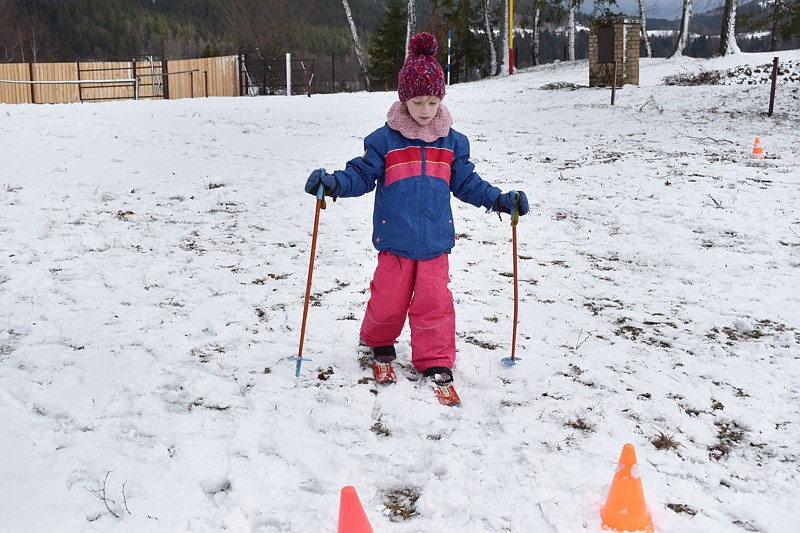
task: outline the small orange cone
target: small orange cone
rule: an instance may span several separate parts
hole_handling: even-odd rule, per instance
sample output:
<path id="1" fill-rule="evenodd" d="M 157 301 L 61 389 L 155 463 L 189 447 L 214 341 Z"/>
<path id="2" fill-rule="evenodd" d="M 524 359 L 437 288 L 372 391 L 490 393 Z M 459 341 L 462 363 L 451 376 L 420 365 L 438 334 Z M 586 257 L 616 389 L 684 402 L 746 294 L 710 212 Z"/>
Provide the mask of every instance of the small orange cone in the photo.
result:
<path id="1" fill-rule="evenodd" d="M 653 532 L 653 525 L 646 508 L 645 498 L 633 444 L 626 443 L 623 448 L 616 471 L 610 487 L 606 502 L 601 511 L 602 526 L 604 530 L 621 531 L 640 531 Z"/>
<path id="2" fill-rule="evenodd" d="M 338 533 L 374 533 L 370 524 L 356 492 L 355 488 L 351 486 L 347 486 L 341 489 L 338 528 Z"/>
<path id="3" fill-rule="evenodd" d="M 758 160 L 763 160 L 765 157 L 760 141 L 760 137 L 756 137 L 755 140 L 754 145 L 751 156 L 751 159 Z"/>

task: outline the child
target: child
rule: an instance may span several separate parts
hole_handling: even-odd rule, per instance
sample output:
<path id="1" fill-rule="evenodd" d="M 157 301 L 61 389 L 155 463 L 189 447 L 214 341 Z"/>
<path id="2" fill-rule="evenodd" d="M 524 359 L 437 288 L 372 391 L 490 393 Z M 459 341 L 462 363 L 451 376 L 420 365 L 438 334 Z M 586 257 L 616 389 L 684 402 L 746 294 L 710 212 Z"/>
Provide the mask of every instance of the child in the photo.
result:
<path id="1" fill-rule="evenodd" d="M 398 76 L 398 100 L 389 110 L 386 124 L 366 137 L 364 155 L 348 162 L 345 170 L 326 175 L 321 169 L 311 173 L 305 186 L 307 192 L 315 195 L 321 183 L 330 197 L 356 197 L 376 189 L 373 217 L 372 243 L 379 252 L 377 268 L 370 286 L 371 294 L 360 332 L 362 341 L 372 349 L 374 359 L 381 363 L 391 362 L 396 356 L 394 345 L 408 316 L 411 332 L 412 362 L 417 371 L 440 384 L 451 382 L 456 353 L 455 334 L 455 315 L 452 294 L 448 288 L 449 276 L 448 256 L 456 241 L 450 202 L 451 194 L 463 201 L 490 211 L 510 213 L 516 207 L 520 216 L 529 212 L 525 193 L 505 193 L 479 178 L 469 157 L 469 143 L 466 137 L 451 128 L 452 120 L 449 110 L 440 102 L 445 95 L 444 74 L 435 57 L 439 45 L 431 33 L 420 33 L 411 37 L 408 56 Z"/>

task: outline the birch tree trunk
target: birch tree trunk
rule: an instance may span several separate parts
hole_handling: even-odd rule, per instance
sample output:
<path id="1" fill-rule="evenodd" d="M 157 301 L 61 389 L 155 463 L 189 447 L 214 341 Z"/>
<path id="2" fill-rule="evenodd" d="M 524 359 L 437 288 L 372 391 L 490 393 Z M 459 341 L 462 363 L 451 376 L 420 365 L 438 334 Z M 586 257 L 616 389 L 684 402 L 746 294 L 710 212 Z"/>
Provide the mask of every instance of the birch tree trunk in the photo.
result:
<path id="1" fill-rule="evenodd" d="M 646 57 L 651 58 L 652 56 L 652 50 L 646 28 L 646 15 L 645 11 L 644 0 L 638 0 L 638 4 L 639 8 L 640 16 L 642 23 L 641 31 L 643 40 L 645 45 L 646 53 Z"/>
<path id="2" fill-rule="evenodd" d="M 409 52 L 408 48 L 411 36 L 416 32 L 416 19 L 415 0 L 408 0 L 407 9 L 408 18 L 407 19 L 407 31 L 405 47 L 405 56 L 407 59 Z"/>
<path id="3" fill-rule="evenodd" d="M 735 31 L 737 4 L 737 0 L 725 0 L 720 38 L 720 46 L 718 52 L 719 55 L 724 56 L 741 53 L 736 40 Z"/>
<path id="4" fill-rule="evenodd" d="M 350 27 L 353 38 L 356 54 L 363 74 L 365 79 L 365 83 L 367 91 L 370 91 L 370 83 L 366 61 L 360 42 L 355 24 L 351 12 L 348 0 L 342 0 L 342 1 Z"/>
<path id="5" fill-rule="evenodd" d="M 568 34 L 568 57 L 569 61 L 575 61 L 575 14 L 576 4 L 575 0 L 570 0 L 569 5 Z"/>
<path id="6" fill-rule="evenodd" d="M 671 57 L 681 57 L 687 52 L 689 43 L 689 26 L 692 13 L 692 0 L 683 0 L 683 6 L 681 23 L 679 29 L 679 33 L 675 49 Z"/>
<path id="7" fill-rule="evenodd" d="M 491 9 L 490 0 L 482 0 L 484 27 L 488 42 L 489 47 L 490 67 L 490 72 L 494 77 L 498 72 L 498 66 L 496 44 L 494 37 L 494 30 L 491 23 L 490 13 Z"/>
<path id="8" fill-rule="evenodd" d="M 770 42 L 770 51 L 775 52 L 778 46 L 778 39 L 780 16 L 781 11 L 782 7 L 782 0 L 774 0 L 772 11 L 772 22 Z"/>
<path id="9" fill-rule="evenodd" d="M 532 61 L 534 66 L 540 66 L 540 59 L 539 55 L 540 51 L 540 37 L 539 33 L 540 17 L 541 10 L 538 6 L 535 8 L 534 15 L 533 33 L 532 40 Z"/>
<path id="10" fill-rule="evenodd" d="M 508 50 L 510 45 L 509 38 L 509 18 L 510 14 L 509 7 L 509 0 L 504 0 L 503 18 L 503 22 L 501 26 L 502 37 L 501 41 L 502 45 L 501 58 L 501 75 L 505 76 L 509 76 L 509 63 Z"/>

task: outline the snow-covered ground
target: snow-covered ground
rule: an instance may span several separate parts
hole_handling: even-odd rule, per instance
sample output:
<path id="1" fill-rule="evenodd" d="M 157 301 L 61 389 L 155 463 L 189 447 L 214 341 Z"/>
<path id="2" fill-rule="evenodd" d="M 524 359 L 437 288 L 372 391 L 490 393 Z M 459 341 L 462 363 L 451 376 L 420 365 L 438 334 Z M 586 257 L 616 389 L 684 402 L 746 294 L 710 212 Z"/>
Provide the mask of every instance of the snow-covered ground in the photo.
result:
<path id="1" fill-rule="evenodd" d="M 395 93 L 0 107 L 0 529 L 4 532 L 336 532 L 340 488 L 355 485 L 376 532 L 600 532 L 600 515 L 623 443 L 633 442 L 656 532 L 787 532 L 800 521 L 800 321 L 800 96 L 797 82 L 778 86 L 775 116 L 767 117 L 769 85 L 664 86 L 667 74 L 769 64 L 771 53 L 714 59 L 642 60 L 642 86 L 620 88 L 612 108 L 609 89 L 539 90 L 555 82 L 588 85 L 588 63 L 546 65 L 507 77 L 451 87 L 446 100 L 459 130 L 471 137 L 472 157 L 483 177 L 503 188 L 526 190 L 532 212 L 520 222 L 520 313 L 516 368 L 499 362 L 510 353 L 513 306 L 511 231 L 507 220 L 453 200 L 459 240 L 450 260 L 460 345 L 455 373 L 463 406 L 441 407 L 410 369 L 408 330 L 398 344 L 402 378 L 396 386 L 379 389 L 359 363 L 358 330 L 377 256 L 370 244 L 371 196 L 341 200 L 323 210 L 301 377 L 294 374 L 312 231 L 315 201 L 301 189 L 311 168 L 335 169 L 362 152 L 362 137 L 382 124 Z M 760 137 L 767 160 L 750 161 L 754 138 Z M 799 65 L 800 51 L 779 54 Z"/>

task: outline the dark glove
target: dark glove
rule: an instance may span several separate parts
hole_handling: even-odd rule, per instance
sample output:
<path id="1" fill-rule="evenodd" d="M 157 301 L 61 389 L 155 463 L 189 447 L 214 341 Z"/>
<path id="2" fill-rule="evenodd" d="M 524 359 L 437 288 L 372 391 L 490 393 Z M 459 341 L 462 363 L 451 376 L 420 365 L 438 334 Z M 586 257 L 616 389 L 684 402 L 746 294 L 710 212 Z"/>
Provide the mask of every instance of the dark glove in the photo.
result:
<path id="1" fill-rule="evenodd" d="M 334 175 L 325 173 L 325 170 L 320 168 L 312 171 L 305 185 L 305 191 L 310 194 L 316 196 L 320 183 L 324 185 L 325 194 L 335 199 L 338 195 L 339 184 Z"/>
<path id="2" fill-rule="evenodd" d="M 527 214 L 529 210 L 529 204 L 525 193 L 521 191 L 513 191 L 501 194 L 497 199 L 492 207 L 492 211 L 510 214 L 518 202 L 518 213 L 521 216 Z M 518 195 L 518 201 L 515 197 Z"/>

